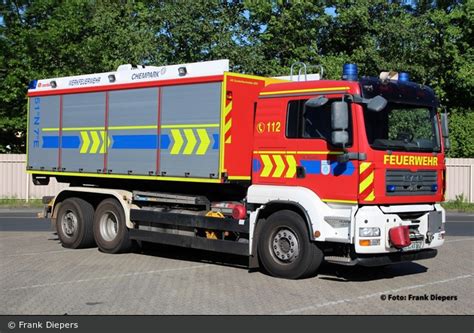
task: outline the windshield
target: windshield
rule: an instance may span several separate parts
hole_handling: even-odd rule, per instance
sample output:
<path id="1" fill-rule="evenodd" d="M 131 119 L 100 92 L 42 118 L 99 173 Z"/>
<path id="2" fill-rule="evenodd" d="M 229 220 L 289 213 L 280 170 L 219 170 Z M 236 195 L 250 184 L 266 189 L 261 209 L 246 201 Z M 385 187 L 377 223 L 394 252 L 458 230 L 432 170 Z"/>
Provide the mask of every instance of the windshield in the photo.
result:
<path id="1" fill-rule="evenodd" d="M 365 124 L 368 141 L 372 148 L 380 150 L 407 151 L 439 151 L 440 147 L 437 120 L 435 110 L 428 107 L 388 103 L 387 107 L 380 112 L 372 112 L 366 109 L 364 111 Z"/>

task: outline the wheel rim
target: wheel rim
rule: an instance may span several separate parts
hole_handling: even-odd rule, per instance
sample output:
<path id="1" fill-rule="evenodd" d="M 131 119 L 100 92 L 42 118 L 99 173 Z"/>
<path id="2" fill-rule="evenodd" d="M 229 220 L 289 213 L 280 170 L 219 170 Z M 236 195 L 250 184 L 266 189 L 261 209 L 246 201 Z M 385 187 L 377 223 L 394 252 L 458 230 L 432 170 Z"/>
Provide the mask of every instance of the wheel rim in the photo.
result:
<path id="1" fill-rule="evenodd" d="M 101 218 L 99 223 L 100 225 L 100 231 L 102 238 L 106 240 L 107 241 L 113 241 L 116 237 L 118 233 L 118 219 L 116 215 L 112 212 L 108 212 L 104 213 Z"/>
<path id="2" fill-rule="evenodd" d="M 67 210 L 65 214 L 62 216 L 61 221 L 61 226 L 63 234 L 67 237 L 70 238 L 76 233 L 78 226 L 78 219 L 74 212 L 70 210 Z"/>
<path id="3" fill-rule="evenodd" d="M 285 263 L 290 263 L 294 262 L 297 258 L 299 254 L 299 244 L 298 239 L 294 231 L 287 227 L 283 227 L 276 230 L 273 234 L 271 238 L 270 247 L 270 251 L 273 257 L 278 261 Z"/>

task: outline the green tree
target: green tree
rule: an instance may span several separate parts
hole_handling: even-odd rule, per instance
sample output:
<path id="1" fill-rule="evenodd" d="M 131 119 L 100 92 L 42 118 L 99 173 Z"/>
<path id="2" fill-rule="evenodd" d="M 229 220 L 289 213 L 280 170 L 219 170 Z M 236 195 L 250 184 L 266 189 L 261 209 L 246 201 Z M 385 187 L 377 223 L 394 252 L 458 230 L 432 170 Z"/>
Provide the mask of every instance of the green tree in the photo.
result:
<path id="1" fill-rule="evenodd" d="M 25 152 L 26 118 L 26 94 L 28 82 L 33 79 L 109 71 L 124 63 L 142 63 L 151 57 L 156 48 L 154 32 L 147 23 L 148 19 L 146 7 L 141 3 L 125 2 L 121 3 L 104 1 L 99 2 L 74 0 L 67 1 L 51 0 L 37 0 L 33 1 L 4 1 L 0 8 L 0 16 L 4 22 L 0 32 L 1 53 L 0 58 L 0 136 L 0 152 Z"/>
<path id="2" fill-rule="evenodd" d="M 132 63 L 159 65 L 228 58 L 234 71 L 264 75 L 278 75 L 287 74 L 292 63 L 302 61 L 309 65 L 322 64 L 325 70 L 325 78 L 340 79 L 342 65 L 347 62 L 358 63 L 360 74 L 376 76 L 382 70 L 408 71 L 413 81 L 430 85 L 439 97 L 441 106 L 450 113 L 453 148 L 449 156 L 474 157 L 464 133 L 474 133 L 472 122 L 474 80 L 473 27 L 474 1 L 422 0 L 417 1 L 393 0 L 263 1 L 247 0 L 243 2 L 210 0 L 147 1 L 77 0 L 3 0 L 0 4 L 0 152 L 23 152 L 25 148 L 26 108 L 26 93 L 28 81 L 35 79 L 114 70 L 119 64 Z"/>

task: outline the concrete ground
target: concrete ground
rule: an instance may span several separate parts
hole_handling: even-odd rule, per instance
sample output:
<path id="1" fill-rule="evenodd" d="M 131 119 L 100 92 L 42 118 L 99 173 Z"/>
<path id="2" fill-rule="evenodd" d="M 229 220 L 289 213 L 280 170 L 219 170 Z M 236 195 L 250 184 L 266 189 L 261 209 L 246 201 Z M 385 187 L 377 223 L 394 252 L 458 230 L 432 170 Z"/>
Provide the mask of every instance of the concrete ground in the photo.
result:
<path id="1" fill-rule="evenodd" d="M 143 253 L 112 255 L 101 253 L 96 248 L 76 250 L 63 249 L 50 229 L 48 220 L 37 219 L 32 211 L 2 210 L 0 214 L 0 314 L 224 314 L 474 314 L 474 214 L 448 214 L 446 242 L 436 258 L 409 263 L 402 263 L 382 268 L 344 267 L 328 264 L 323 264 L 317 277 L 295 281 L 274 278 L 259 272 L 247 273 L 245 258 L 163 246 L 148 246 Z"/>

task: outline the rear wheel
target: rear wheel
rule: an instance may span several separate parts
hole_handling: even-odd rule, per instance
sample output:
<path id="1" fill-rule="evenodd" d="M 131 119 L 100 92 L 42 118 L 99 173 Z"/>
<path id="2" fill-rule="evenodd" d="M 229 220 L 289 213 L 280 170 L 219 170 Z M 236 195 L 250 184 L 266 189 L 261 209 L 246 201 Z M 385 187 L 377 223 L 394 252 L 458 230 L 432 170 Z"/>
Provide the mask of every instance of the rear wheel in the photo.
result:
<path id="1" fill-rule="evenodd" d="M 121 205 L 116 199 L 106 199 L 99 204 L 94 215 L 94 237 L 97 244 L 101 251 L 108 253 L 115 253 L 126 252 L 130 250 L 132 245 L 127 227 L 126 228 L 125 214 Z"/>
<path id="2" fill-rule="evenodd" d="M 59 239 L 64 247 L 74 249 L 94 246 L 93 227 L 94 208 L 91 204 L 84 200 L 79 198 L 68 198 L 61 203 L 56 219 L 56 228 Z"/>
<path id="3" fill-rule="evenodd" d="M 305 278 L 315 274 L 323 259 L 323 253 L 315 244 L 310 241 L 305 223 L 301 216 L 294 212 L 289 210 L 284 210 L 272 214 L 263 224 L 258 245 L 258 251 L 259 257 L 263 266 L 268 273 L 274 276 L 291 279 Z"/>

